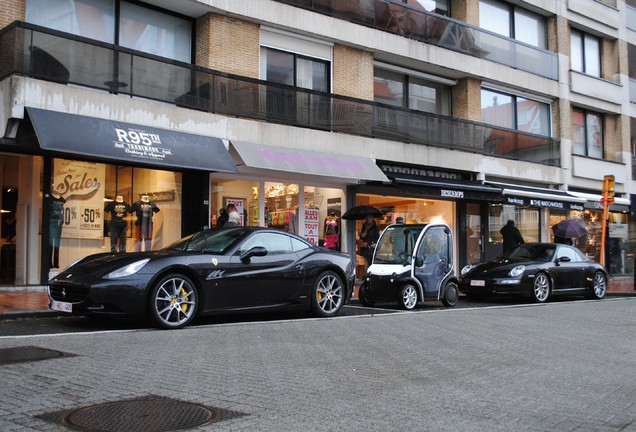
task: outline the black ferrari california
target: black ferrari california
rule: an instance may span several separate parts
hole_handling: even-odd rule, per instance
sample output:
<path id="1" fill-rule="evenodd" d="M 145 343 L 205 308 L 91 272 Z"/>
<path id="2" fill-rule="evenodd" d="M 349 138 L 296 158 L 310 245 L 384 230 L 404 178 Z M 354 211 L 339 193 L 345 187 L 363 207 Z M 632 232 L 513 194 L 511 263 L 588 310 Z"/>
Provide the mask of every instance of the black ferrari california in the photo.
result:
<path id="1" fill-rule="evenodd" d="M 606 295 L 608 275 L 604 267 L 590 259 L 579 250 L 569 245 L 545 243 L 522 244 L 508 257 L 497 258 L 493 261 L 464 267 L 461 272 L 459 290 L 470 298 L 479 298 L 494 294 L 516 294 L 527 296 L 540 303 L 546 302 L 552 295 L 583 295 L 592 299 L 601 299 Z"/>
<path id="2" fill-rule="evenodd" d="M 336 315 L 351 296 L 355 275 L 353 261 L 349 256 L 312 245 L 300 237 L 273 229 L 240 227 L 217 230 L 202 231 L 184 238 L 159 251 L 122 254 L 95 254 L 82 259 L 54 277 L 49 283 L 50 308 L 71 313 L 151 317 L 159 327 L 171 329 L 184 327 L 197 316 L 223 311 L 243 311 L 279 307 L 309 308 L 318 316 L 328 317 Z"/>

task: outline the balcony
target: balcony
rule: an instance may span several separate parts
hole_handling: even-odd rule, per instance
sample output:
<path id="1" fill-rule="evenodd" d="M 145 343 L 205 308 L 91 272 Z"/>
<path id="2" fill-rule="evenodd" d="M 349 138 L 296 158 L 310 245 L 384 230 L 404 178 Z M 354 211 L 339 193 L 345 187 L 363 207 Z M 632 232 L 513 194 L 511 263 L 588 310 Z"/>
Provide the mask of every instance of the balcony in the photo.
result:
<path id="1" fill-rule="evenodd" d="M 636 79 L 632 78 L 629 78 L 629 99 L 631 103 L 636 103 Z"/>
<path id="2" fill-rule="evenodd" d="M 472 25 L 407 5 L 396 0 L 275 0 L 284 3 L 378 29 L 465 54 L 485 59 L 554 80 L 558 80 L 558 62 L 556 53 L 545 50 L 493 33 Z"/>
<path id="3" fill-rule="evenodd" d="M 631 30 L 636 31 L 636 8 L 627 4 L 625 4 L 626 10 L 626 24 L 627 28 Z"/>
<path id="4" fill-rule="evenodd" d="M 124 97 L 144 98 L 173 104 L 185 108 L 236 117 L 294 126 L 473 152 L 485 155 L 520 160 L 554 166 L 560 166 L 560 142 L 556 139 L 499 128 L 484 124 L 384 105 L 363 100 L 291 87 L 223 73 L 188 64 L 177 62 L 19 22 L 15 22 L 0 32 L 0 80 L 14 74 L 60 83 L 99 89 Z"/>

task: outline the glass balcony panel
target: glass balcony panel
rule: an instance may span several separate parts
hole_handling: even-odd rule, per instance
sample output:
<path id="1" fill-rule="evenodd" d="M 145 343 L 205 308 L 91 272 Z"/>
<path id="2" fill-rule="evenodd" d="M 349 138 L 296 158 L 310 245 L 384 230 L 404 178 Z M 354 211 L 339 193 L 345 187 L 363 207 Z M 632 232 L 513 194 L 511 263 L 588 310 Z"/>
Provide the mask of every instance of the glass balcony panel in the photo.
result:
<path id="1" fill-rule="evenodd" d="M 626 24 L 629 29 L 636 31 L 636 7 L 626 4 Z"/>
<path id="2" fill-rule="evenodd" d="M 636 79 L 630 78 L 629 81 L 629 90 L 630 102 L 635 103 L 636 103 Z"/>

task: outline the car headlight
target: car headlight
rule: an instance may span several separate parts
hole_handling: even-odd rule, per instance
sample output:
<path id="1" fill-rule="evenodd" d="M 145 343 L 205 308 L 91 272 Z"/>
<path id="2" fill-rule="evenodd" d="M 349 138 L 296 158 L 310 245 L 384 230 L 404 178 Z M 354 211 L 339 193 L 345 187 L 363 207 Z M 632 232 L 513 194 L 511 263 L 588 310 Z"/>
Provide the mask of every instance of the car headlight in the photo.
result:
<path id="1" fill-rule="evenodd" d="M 471 270 L 473 269 L 474 265 L 470 264 L 464 266 L 461 271 L 461 275 L 465 275 L 466 274 Z"/>
<path id="2" fill-rule="evenodd" d="M 509 272 L 509 276 L 513 277 L 517 277 L 523 274 L 525 270 L 525 266 L 524 265 L 520 265 L 515 267 Z"/>
<path id="3" fill-rule="evenodd" d="M 140 260 L 127 265 L 116 270 L 104 276 L 107 279 L 113 279 L 120 278 L 132 275 L 136 273 L 144 267 L 150 260 L 150 258 L 145 258 L 147 259 Z"/>

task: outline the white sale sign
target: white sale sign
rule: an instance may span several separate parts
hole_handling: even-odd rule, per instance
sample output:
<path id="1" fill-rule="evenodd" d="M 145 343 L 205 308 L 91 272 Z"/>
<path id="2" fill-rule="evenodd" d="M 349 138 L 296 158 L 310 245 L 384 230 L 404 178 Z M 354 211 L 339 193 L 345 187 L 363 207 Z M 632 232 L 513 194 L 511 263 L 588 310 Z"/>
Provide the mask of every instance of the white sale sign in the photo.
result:
<path id="1" fill-rule="evenodd" d="M 304 238 L 313 244 L 318 245 L 319 241 L 319 209 L 305 209 L 304 214 Z"/>

